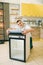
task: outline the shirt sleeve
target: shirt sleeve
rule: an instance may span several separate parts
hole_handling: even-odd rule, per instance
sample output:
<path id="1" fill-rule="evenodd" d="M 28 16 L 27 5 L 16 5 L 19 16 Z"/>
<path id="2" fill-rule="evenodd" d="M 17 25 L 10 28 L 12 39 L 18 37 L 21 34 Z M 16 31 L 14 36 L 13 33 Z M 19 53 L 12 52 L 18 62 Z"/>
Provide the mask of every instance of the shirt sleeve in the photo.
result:
<path id="1" fill-rule="evenodd" d="M 25 27 L 25 31 L 27 29 L 31 29 L 31 27 L 30 26 L 26 24 Z"/>

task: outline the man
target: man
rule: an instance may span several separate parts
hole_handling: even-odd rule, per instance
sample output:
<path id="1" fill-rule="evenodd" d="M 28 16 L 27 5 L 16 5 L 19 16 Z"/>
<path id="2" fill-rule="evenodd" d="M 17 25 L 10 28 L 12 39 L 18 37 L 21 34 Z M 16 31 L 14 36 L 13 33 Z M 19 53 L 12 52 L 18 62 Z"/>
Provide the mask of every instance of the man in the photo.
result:
<path id="1" fill-rule="evenodd" d="M 9 32 L 20 32 L 25 35 L 26 34 L 34 31 L 29 25 L 25 24 L 20 20 L 17 20 L 16 24 L 17 23 L 17 25 L 16 25 L 12 28 L 8 28 L 7 30 L 7 34 L 9 34 Z"/>
<path id="2" fill-rule="evenodd" d="M 26 34 L 30 32 L 31 32 L 35 31 L 27 24 L 24 24 L 21 20 L 17 20 L 17 23 L 22 32 L 20 33 L 25 34 Z"/>
<path id="3" fill-rule="evenodd" d="M 20 32 L 25 35 L 26 35 L 28 32 L 30 36 L 30 48 L 31 50 L 33 46 L 32 43 L 32 39 L 30 31 L 31 32 L 35 31 L 29 26 L 29 25 L 24 23 L 20 20 L 17 20 L 16 24 L 17 23 L 17 25 L 16 25 L 12 28 L 10 28 L 7 30 L 7 34 L 9 34 L 11 32 Z"/>

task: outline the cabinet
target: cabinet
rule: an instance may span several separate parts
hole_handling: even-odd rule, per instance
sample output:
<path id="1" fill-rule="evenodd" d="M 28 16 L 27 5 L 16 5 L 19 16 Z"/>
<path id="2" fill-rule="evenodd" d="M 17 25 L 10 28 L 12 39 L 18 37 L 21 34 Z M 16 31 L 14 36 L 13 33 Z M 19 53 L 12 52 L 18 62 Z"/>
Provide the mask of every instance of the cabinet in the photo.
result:
<path id="1" fill-rule="evenodd" d="M 43 39 L 43 27 L 41 27 L 40 30 L 40 38 Z"/>
<path id="2" fill-rule="evenodd" d="M 6 31 L 9 26 L 9 3 L 6 3 L 0 2 L 0 43 L 5 42 L 3 41 L 8 40 L 8 35 L 7 37 Z"/>
<path id="3" fill-rule="evenodd" d="M 5 35 L 4 33 L 5 37 L 5 40 L 9 40 L 8 36 L 6 32 L 6 31 L 9 27 L 9 3 L 3 3 L 4 11 L 4 31 Z"/>
<path id="4" fill-rule="evenodd" d="M 31 27 L 36 31 L 32 32 L 32 38 L 35 39 L 40 39 L 40 27 Z"/>
<path id="5" fill-rule="evenodd" d="M 3 7 L 3 3 L 1 3 L 0 6 L 0 44 L 4 42 L 5 37 L 4 36 L 4 12 Z"/>
<path id="6" fill-rule="evenodd" d="M 11 27 L 15 24 L 16 20 L 15 18 L 20 15 L 20 5 L 18 4 L 10 4 L 9 6 L 9 10 L 10 14 L 9 12 L 10 16 L 10 27 Z"/>

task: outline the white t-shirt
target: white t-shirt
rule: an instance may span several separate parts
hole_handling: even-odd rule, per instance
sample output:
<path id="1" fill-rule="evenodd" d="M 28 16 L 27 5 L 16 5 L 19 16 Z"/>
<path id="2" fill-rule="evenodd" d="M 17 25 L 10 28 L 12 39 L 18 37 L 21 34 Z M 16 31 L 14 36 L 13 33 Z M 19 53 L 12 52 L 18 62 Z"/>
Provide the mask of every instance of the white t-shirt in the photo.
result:
<path id="1" fill-rule="evenodd" d="M 32 29 L 31 28 L 29 25 L 25 24 L 24 25 L 24 26 L 21 30 L 23 31 L 28 29 Z"/>
<path id="2" fill-rule="evenodd" d="M 16 28 L 16 30 L 10 30 L 10 32 L 16 32 L 20 33 L 25 30 L 30 29 L 32 28 L 27 24 L 23 24 L 25 25 L 23 27 L 19 27 L 17 24 L 15 25 L 11 28 Z M 29 33 L 31 37 L 31 33 L 29 31 Z"/>
<path id="3" fill-rule="evenodd" d="M 32 29 L 31 28 L 28 24 L 25 24 L 23 28 L 21 30 L 23 31 L 28 29 Z M 28 34 L 31 36 L 31 35 L 30 31 Z"/>

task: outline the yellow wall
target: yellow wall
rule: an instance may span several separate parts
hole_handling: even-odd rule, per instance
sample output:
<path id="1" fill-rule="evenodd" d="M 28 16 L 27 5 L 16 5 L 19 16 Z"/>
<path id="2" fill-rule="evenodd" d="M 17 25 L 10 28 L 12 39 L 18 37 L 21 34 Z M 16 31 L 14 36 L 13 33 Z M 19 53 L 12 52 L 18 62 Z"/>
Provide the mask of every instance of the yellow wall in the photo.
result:
<path id="1" fill-rule="evenodd" d="M 24 16 L 31 16 L 36 17 L 34 16 L 39 17 L 43 17 L 43 5 L 35 4 L 28 4 L 24 3 L 26 4 L 22 3 L 21 8 L 21 14 Z"/>

